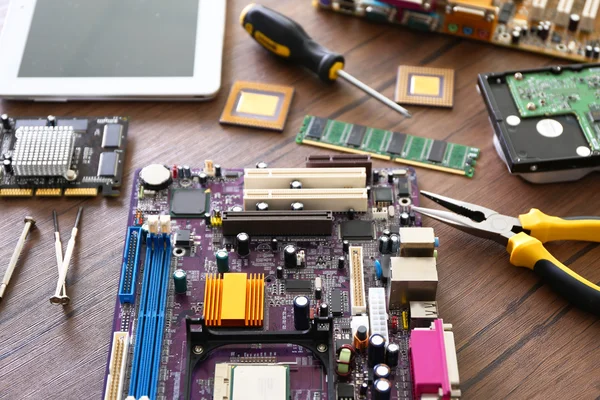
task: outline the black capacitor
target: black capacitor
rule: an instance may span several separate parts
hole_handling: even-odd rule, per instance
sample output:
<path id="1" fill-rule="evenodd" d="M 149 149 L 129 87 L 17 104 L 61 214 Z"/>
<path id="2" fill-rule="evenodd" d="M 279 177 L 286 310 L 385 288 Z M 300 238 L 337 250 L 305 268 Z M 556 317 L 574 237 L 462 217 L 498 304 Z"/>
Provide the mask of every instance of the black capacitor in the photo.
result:
<path id="1" fill-rule="evenodd" d="M 222 175 L 222 167 L 220 165 L 216 164 L 214 166 L 215 173 L 215 177 L 221 177 Z"/>
<path id="2" fill-rule="evenodd" d="M 392 368 L 395 368 L 398 364 L 399 361 L 400 347 L 398 344 L 394 343 L 389 343 L 386 348 L 385 359 L 385 363 Z"/>
<path id="3" fill-rule="evenodd" d="M 327 303 L 323 302 L 322 302 L 319 307 L 319 316 L 322 317 L 328 317 L 329 315 L 329 307 Z"/>
<path id="4" fill-rule="evenodd" d="M 365 382 L 363 382 L 360 386 L 359 390 L 359 394 L 363 396 L 366 396 L 368 392 L 368 384 Z"/>
<path id="5" fill-rule="evenodd" d="M 198 174 L 199 182 L 201 185 L 205 185 L 207 183 L 208 179 L 208 175 L 206 173 L 202 172 L 201 172 Z"/>
<path id="6" fill-rule="evenodd" d="M 260 202 L 256 203 L 256 207 L 255 205 L 257 211 L 268 211 L 269 208 L 268 203 L 264 202 Z"/>
<path id="7" fill-rule="evenodd" d="M 352 220 L 355 218 L 356 211 L 352 208 L 350 208 L 347 213 L 348 213 L 348 217 L 351 221 Z"/>
<path id="8" fill-rule="evenodd" d="M 385 236 L 390 237 L 391 233 L 391 230 L 386 228 L 386 230 L 385 228 L 382 232 L 382 234 Z"/>
<path id="9" fill-rule="evenodd" d="M 268 164 L 266 162 L 262 161 L 256 163 L 256 168 L 261 169 L 263 169 L 268 168 Z"/>
<path id="10" fill-rule="evenodd" d="M 12 163 L 11 159 L 7 158 L 6 157 L 3 161 L 3 168 L 5 173 L 8 174 L 12 174 L 13 169 L 12 167 Z"/>
<path id="11" fill-rule="evenodd" d="M 338 269 L 344 269 L 345 265 L 345 257 L 341 256 L 338 259 Z"/>
<path id="12" fill-rule="evenodd" d="M 580 20 L 580 16 L 577 14 L 571 14 L 569 18 L 568 29 L 568 30 L 572 32 L 576 32 L 578 28 Z"/>
<path id="13" fill-rule="evenodd" d="M 349 251 L 350 244 L 348 240 L 343 240 L 343 251 L 344 253 L 348 253 Z"/>
<path id="14" fill-rule="evenodd" d="M 400 236 L 397 234 L 392 234 L 390 237 L 390 239 L 391 253 L 394 254 L 398 253 L 400 246 Z"/>
<path id="15" fill-rule="evenodd" d="M 368 349 L 368 363 L 370 367 L 383 363 L 385 358 L 385 339 L 382 335 L 378 334 L 374 334 L 369 338 Z"/>
<path id="16" fill-rule="evenodd" d="M 316 300 L 320 300 L 322 297 L 322 289 L 320 288 L 316 288 L 314 294 L 314 296 Z"/>
<path id="17" fill-rule="evenodd" d="M 294 211 L 300 211 L 304 210 L 304 204 L 300 202 L 293 202 L 291 205 L 291 210 Z"/>
<path id="18" fill-rule="evenodd" d="M 290 182 L 290 189 L 302 189 L 302 185 L 301 181 L 297 180 L 294 180 Z"/>
<path id="19" fill-rule="evenodd" d="M 270 246 L 272 251 L 277 251 L 278 249 L 278 240 L 275 238 L 274 237 L 271 241 Z"/>
<path id="20" fill-rule="evenodd" d="M 370 197 L 371 195 L 371 186 L 366 186 L 367 193 L 367 197 Z"/>
<path id="21" fill-rule="evenodd" d="M 382 378 L 376 380 L 373 385 L 373 400 L 391 400 L 392 384 L 388 379 Z"/>
<path id="22" fill-rule="evenodd" d="M 250 254 L 250 237 L 247 233 L 241 232 L 236 236 L 235 247 L 238 254 L 238 255 L 242 256 L 246 256 Z"/>
<path id="23" fill-rule="evenodd" d="M 393 183 L 394 179 L 394 174 L 391 172 L 389 172 L 388 175 L 388 183 Z"/>
<path id="24" fill-rule="evenodd" d="M 389 254 L 391 250 L 391 246 L 390 237 L 384 235 L 378 238 L 378 244 L 379 252 L 382 254 Z"/>
<path id="25" fill-rule="evenodd" d="M 294 300 L 293 304 L 294 314 L 294 326 L 296 330 L 305 330 L 309 329 L 310 325 L 310 303 L 308 297 L 304 296 L 297 296 Z"/>
<path id="26" fill-rule="evenodd" d="M 403 226 L 409 226 L 410 224 L 410 217 L 408 213 L 404 212 L 400 214 L 400 225 Z"/>
<path id="27" fill-rule="evenodd" d="M 372 175 L 372 179 L 374 184 L 380 180 L 380 175 L 379 171 L 373 170 Z"/>
<path id="28" fill-rule="evenodd" d="M 190 166 L 184 165 L 183 168 L 183 173 L 182 177 L 188 179 L 192 178 L 191 177 L 191 170 Z"/>
<path id="29" fill-rule="evenodd" d="M 538 32 L 539 37 L 543 40 L 547 40 L 549 37 L 550 31 L 550 27 L 547 25 L 543 25 L 542 27 Z"/>
<path id="30" fill-rule="evenodd" d="M 179 179 L 180 178 L 184 178 L 183 166 L 179 165 L 177 166 L 176 166 L 178 174 Z"/>
<path id="31" fill-rule="evenodd" d="M 211 224 L 211 214 L 208 212 L 207 211 L 204 215 L 204 218 L 206 226 L 210 226 Z"/>
<path id="32" fill-rule="evenodd" d="M 7 114 L 4 114 L 0 115 L 0 122 L 2 126 L 2 128 L 6 129 L 10 129 L 11 128 L 10 124 L 10 120 L 8 115 Z"/>
<path id="33" fill-rule="evenodd" d="M 521 33 L 517 30 L 515 30 L 512 32 L 511 39 L 511 43 L 514 45 L 518 45 L 520 41 L 521 37 Z"/>
<path id="34" fill-rule="evenodd" d="M 295 246 L 293 245 L 289 245 L 284 248 L 283 253 L 284 251 L 284 262 L 285 268 L 296 268 L 297 266 L 297 250 Z"/>
<path id="35" fill-rule="evenodd" d="M 363 325 L 360 325 L 357 329 L 355 334 L 358 340 L 362 342 L 363 341 L 367 339 L 367 335 L 368 331 L 367 327 Z"/>
<path id="36" fill-rule="evenodd" d="M 56 117 L 52 115 L 48 115 L 46 125 L 50 127 L 54 127 L 57 126 L 57 121 Z"/>
<path id="37" fill-rule="evenodd" d="M 284 273 L 283 267 L 281 266 L 277 266 L 276 271 L 276 275 L 277 279 L 283 279 Z"/>
<path id="38" fill-rule="evenodd" d="M 230 209 L 230 211 L 235 212 L 241 212 L 243 211 L 243 207 L 238 205 L 234 206 Z"/>
<path id="39" fill-rule="evenodd" d="M 600 55 L 600 47 L 596 46 L 595 46 L 593 50 L 593 55 L 591 56 L 595 59 L 598 59 Z"/>
<path id="40" fill-rule="evenodd" d="M 414 224 L 416 220 L 416 216 L 414 212 L 412 211 L 410 211 L 409 216 L 410 225 L 414 225 Z"/>
<path id="41" fill-rule="evenodd" d="M 585 57 L 590 58 L 592 58 L 593 52 L 593 47 L 591 45 L 587 45 L 585 48 Z"/>
<path id="42" fill-rule="evenodd" d="M 391 369 L 388 365 L 384 364 L 378 364 L 373 368 L 373 372 L 374 378 L 375 380 L 383 378 L 388 380 L 391 375 Z"/>

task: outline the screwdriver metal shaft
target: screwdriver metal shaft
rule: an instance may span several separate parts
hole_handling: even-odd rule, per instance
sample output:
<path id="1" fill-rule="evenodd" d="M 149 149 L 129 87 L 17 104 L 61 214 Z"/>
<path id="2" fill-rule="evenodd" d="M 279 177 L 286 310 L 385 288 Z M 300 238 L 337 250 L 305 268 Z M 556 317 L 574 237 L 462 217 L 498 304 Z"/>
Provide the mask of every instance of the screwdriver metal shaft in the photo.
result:
<path id="1" fill-rule="evenodd" d="M 369 95 L 391 108 L 408 118 L 413 117 L 408 110 L 394 102 L 377 91 L 354 77 L 343 70 L 338 70 L 337 75 Z"/>
<path id="2" fill-rule="evenodd" d="M 25 225 L 21 235 L 18 241 L 3 278 L 0 284 L 0 301 L 3 297 L 6 289 L 13 273 L 15 269 L 19 258 L 21 254 L 24 247 L 25 241 L 32 227 L 35 226 L 35 221 L 32 217 L 26 216 L 24 222 L 25 220 Z"/>
<path id="3" fill-rule="evenodd" d="M 62 244 L 61 242 L 57 215 L 56 210 L 53 210 L 53 215 L 55 234 L 55 249 L 57 264 L 57 268 L 59 276 L 60 276 L 61 269 L 63 261 L 62 248 Z M 63 283 L 61 292 L 61 296 L 67 296 L 66 291 L 66 283 Z"/>

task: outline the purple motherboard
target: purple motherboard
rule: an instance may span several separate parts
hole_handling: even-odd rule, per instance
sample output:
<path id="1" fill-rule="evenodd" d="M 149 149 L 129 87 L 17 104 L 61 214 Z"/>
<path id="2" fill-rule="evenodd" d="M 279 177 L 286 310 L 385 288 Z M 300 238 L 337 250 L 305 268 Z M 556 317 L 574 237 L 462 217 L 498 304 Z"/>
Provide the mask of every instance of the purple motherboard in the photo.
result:
<path id="1" fill-rule="evenodd" d="M 136 173 L 128 217 L 122 276 L 114 313 L 113 332 L 106 374 L 104 399 L 172 399 L 215 400 L 216 382 L 215 369 L 218 364 L 239 365 L 284 365 L 288 375 L 286 400 L 376 399 L 371 390 L 360 389 L 364 382 L 373 385 L 366 352 L 357 351 L 353 354 L 348 375 L 338 374 L 337 360 L 341 346 L 353 344 L 349 269 L 339 265 L 339 258 L 344 255 L 343 224 L 347 221 L 366 221 L 372 226 L 369 238 L 351 238 L 351 246 L 362 246 L 365 288 L 386 287 L 377 270 L 381 255 L 377 237 L 398 233 L 401 226 L 421 226 L 420 216 L 410 212 L 411 205 L 419 205 L 419 193 L 415 171 L 411 168 L 377 169 L 369 176 L 368 212 L 334 212 L 331 234 L 309 236 L 287 235 L 265 236 L 250 235 L 248 255 L 241 257 L 236 251 L 234 237 L 223 234 L 222 212 L 242 211 L 244 203 L 244 169 L 220 169 L 216 175 L 203 175 L 203 168 L 165 167 L 170 174 L 168 182 L 160 188 L 142 184 L 142 169 Z M 205 291 L 209 274 L 216 276 L 220 271 L 214 253 L 224 249 L 228 254 L 230 273 L 264 274 L 264 319 L 261 327 L 208 327 L 205 323 Z M 403 307 L 388 312 L 389 342 L 399 345 L 399 361 L 392 369 L 390 400 L 413 400 L 408 350 L 410 333 L 402 324 Z M 300 294 L 310 299 L 310 317 L 315 319 L 310 333 L 301 338 L 295 327 L 293 301 Z M 205 194 L 206 205 L 191 203 L 198 208 L 186 215 L 174 208 L 175 197 L 187 191 Z M 304 251 L 305 261 L 301 268 L 277 270 L 284 262 L 283 249 L 290 244 Z M 374 192 L 392 194 L 385 218 L 373 216 L 377 206 Z M 242 396 L 234 394 L 233 384 L 242 380 L 240 372 L 229 384 L 226 399 L 239 400 Z M 320 304 L 329 302 L 330 312 L 323 318 L 318 318 Z M 290 340 L 268 336 L 269 332 L 290 332 Z M 175 282 L 174 272 L 185 271 L 184 281 Z M 316 277 L 323 293 L 315 294 Z M 163 233 L 152 233 L 157 227 L 162 227 Z M 266 338 L 263 344 L 256 338 L 262 335 Z M 178 292 L 176 284 L 185 285 Z M 336 314 L 335 304 L 342 308 Z M 294 283 L 309 283 L 303 287 Z"/>

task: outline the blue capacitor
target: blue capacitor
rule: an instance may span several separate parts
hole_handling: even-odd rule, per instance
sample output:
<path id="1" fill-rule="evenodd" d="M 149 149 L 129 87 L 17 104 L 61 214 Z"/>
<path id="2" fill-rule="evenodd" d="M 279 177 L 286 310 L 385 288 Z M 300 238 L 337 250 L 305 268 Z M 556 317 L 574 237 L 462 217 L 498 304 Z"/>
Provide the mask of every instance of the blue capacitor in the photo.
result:
<path id="1" fill-rule="evenodd" d="M 381 279 L 382 275 L 382 268 L 381 264 L 379 260 L 375 260 L 374 266 L 375 268 L 376 277 L 377 279 Z"/>

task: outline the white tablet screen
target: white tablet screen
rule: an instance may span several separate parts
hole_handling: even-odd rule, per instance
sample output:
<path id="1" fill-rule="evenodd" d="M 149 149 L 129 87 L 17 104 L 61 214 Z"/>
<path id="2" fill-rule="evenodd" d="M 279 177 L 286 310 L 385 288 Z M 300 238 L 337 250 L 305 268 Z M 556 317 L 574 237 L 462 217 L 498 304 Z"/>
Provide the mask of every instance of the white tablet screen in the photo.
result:
<path id="1" fill-rule="evenodd" d="M 37 0 L 32 21 L 18 75 L 20 77 L 193 77 L 196 42 L 199 0 Z"/>

